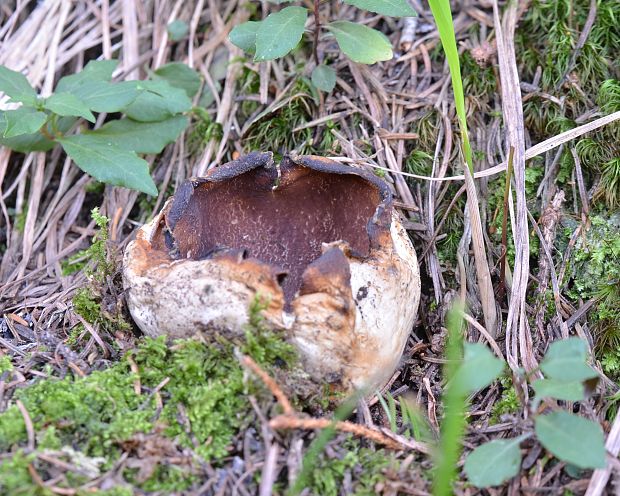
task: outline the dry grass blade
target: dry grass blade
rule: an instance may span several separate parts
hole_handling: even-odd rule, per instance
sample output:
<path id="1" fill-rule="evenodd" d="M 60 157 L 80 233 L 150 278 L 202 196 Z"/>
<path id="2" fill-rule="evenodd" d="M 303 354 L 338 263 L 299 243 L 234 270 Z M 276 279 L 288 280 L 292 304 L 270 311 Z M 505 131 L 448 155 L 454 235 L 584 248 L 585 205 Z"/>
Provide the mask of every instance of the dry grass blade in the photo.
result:
<path id="1" fill-rule="evenodd" d="M 589 483 L 585 496 L 599 496 L 603 494 L 609 480 L 613 467 L 612 461 L 608 461 L 607 466 L 603 469 L 599 469 L 595 470 Z M 617 458 L 620 452 L 620 414 L 616 414 L 616 417 L 612 425 L 612 427 L 607 439 L 605 447 L 609 454 L 615 458 Z"/>
<path id="2" fill-rule="evenodd" d="M 593 121 L 571 129 L 547 139 L 527 149 L 524 155 L 526 160 L 533 158 L 540 155 L 561 145 L 595 130 L 613 123 L 620 119 L 620 110 L 599 118 Z M 465 181 L 465 175 L 458 175 L 443 177 L 433 177 L 403 172 L 395 171 L 375 164 L 369 163 L 368 165 L 379 170 L 390 171 L 397 174 L 422 180 L 435 182 L 458 181 Z M 501 173 L 507 170 L 508 162 L 503 162 L 482 171 L 475 172 L 473 175 L 474 179 L 487 178 Z M 332 159 L 344 162 L 352 162 L 348 157 L 331 157 Z"/>
<path id="3" fill-rule="evenodd" d="M 513 168 L 516 200 L 516 225 L 512 226 L 513 239 L 516 253 L 506 330 L 507 359 L 513 369 L 520 363 L 519 358 L 527 370 L 533 370 L 536 366 L 531 339 L 526 324 L 525 306 L 527 287 L 529 276 L 529 259 L 530 253 L 525 184 L 525 138 L 520 86 L 514 46 L 514 32 L 516 27 L 518 6 L 515 2 L 510 4 L 505 8 L 503 23 L 500 23 L 498 2 L 493 3 L 494 20 L 497 37 L 497 47 L 500 71 L 504 120 L 507 137 L 506 150 L 514 147 Z"/>

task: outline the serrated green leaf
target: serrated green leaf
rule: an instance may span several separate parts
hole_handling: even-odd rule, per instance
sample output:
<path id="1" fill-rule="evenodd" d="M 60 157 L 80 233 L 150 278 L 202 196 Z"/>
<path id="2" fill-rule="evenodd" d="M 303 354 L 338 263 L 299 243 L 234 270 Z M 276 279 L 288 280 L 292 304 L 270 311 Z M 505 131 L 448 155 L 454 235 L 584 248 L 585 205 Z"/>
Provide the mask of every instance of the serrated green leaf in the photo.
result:
<path id="1" fill-rule="evenodd" d="M 0 144 L 17 152 L 26 153 L 36 151 L 50 151 L 57 143 L 49 139 L 39 132 L 31 134 L 26 134 L 10 138 L 1 138 L 4 131 L 3 122 L 0 118 Z M 75 117 L 61 117 L 57 123 L 57 128 L 61 133 L 65 133 L 70 130 L 77 120 Z"/>
<path id="2" fill-rule="evenodd" d="M 549 348 L 543 360 L 540 365 L 541 370 L 548 378 L 557 379 L 564 382 L 577 381 L 581 381 L 592 378 L 598 377 L 598 373 L 586 364 L 588 350 L 585 342 L 578 338 L 572 337 L 567 339 L 556 341 L 550 344 Z"/>
<path id="3" fill-rule="evenodd" d="M 178 41 L 183 39 L 188 34 L 189 30 L 188 23 L 182 20 L 178 19 L 168 24 L 167 29 L 168 34 L 169 38 L 173 41 Z"/>
<path id="4" fill-rule="evenodd" d="M 95 131 L 86 133 L 90 136 L 96 136 L 109 141 L 121 149 L 138 153 L 160 153 L 167 144 L 174 142 L 187 126 L 189 119 L 184 116 L 176 116 L 160 122 L 141 122 L 125 119 L 110 121 Z"/>
<path id="5" fill-rule="evenodd" d="M 345 3 L 352 5 L 358 8 L 379 14 L 396 17 L 413 17 L 417 15 L 416 11 L 412 8 L 406 0 L 344 0 Z"/>
<path id="6" fill-rule="evenodd" d="M 326 92 L 330 92 L 334 89 L 336 82 L 336 73 L 334 69 L 328 66 L 324 65 L 318 65 L 313 71 L 311 77 L 312 82 L 316 88 Z"/>
<path id="7" fill-rule="evenodd" d="M 172 86 L 184 90 L 189 98 L 194 97 L 200 88 L 201 83 L 201 79 L 199 75 L 196 71 L 185 64 L 176 62 L 163 65 L 154 72 L 154 78 L 165 80 Z"/>
<path id="8" fill-rule="evenodd" d="M 302 37 L 307 16 L 307 9 L 296 6 L 290 6 L 268 16 L 261 22 L 256 34 L 256 52 L 254 60 L 257 61 L 272 60 L 284 56 L 297 46 Z"/>
<path id="9" fill-rule="evenodd" d="M 119 60 L 92 60 L 87 63 L 83 70 L 77 73 L 61 78 L 58 82 L 55 89 L 56 92 L 72 92 L 78 87 L 88 81 L 97 81 L 110 82 L 114 71 L 118 65 Z"/>
<path id="10" fill-rule="evenodd" d="M 524 437 L 522 436 L 517 438 L 506 440 L 496 440 L 483 444 L 470 453 L 465 460 L 464 469 L 469 481 L 475 486 L 479 488 L 495 486 L 499 485 L 517 475 L 519 471 L 522 459 L 519 445 Z"/>
<path id="11" fill-rule="evenodd" d="M 71 116 L 82 117 L 90 122 L 94 123 L 96 119 L 85 103 L 73 94 L 64 92 L 62 93 L 55 93 L 45 100 L 44 107 L 49 110 L 61 116 Z"/>
<path id="12" fill-rule="evenodd" d="M 587 419 L 562 411 L 557 411 L 544 415 L 538 415 L 535 420 L 535 431 L 539 441 L 544 447 L 558 458 L 581 468 L 603 468 L 606 464 L 606 456 L 603 432 L 599 424 Z"/>
<path id="13" fill-rule="evenodd" d="M 157 189 L 150 175 L 148 164 L 145 160 L 138 157 L 135 153 L 124 150 L 116 146 L 105 137 L 79 134 L 57 139 L 65 151 L 78 166 L 87 173 L 100 181 L 110 184 L 129 188 L 144 192 L 151 195 L 157 195 Z"/>
<path id="14" fill-rule="evenodd" d="M 390 60 L 393 56 L 391 43 L 383 33 L 363 25 L 347 21 L 335 21 L 326 25 L 327 29 L 334 34 L 340 48 L 349 58 L 355 62 L 367 64 L 372 64 L 381 61 Z"/>
<path id="15" fill-rule="evenodd" d="M 26 104 L 33 105 L 37 99 L 37 94 L 24 75 L 19 72 L 10 69 L 4 66 L 0 65 L 0 91 L 10 97 L 13 101 L 22 102 Z"/>
<path id="16" fill-rule="evenodd" d="M 191 110 L 191 101 L 184 90 L 172 86 L 164 80 L 158 80 L 156 81 L 142 81 L 138 83 L 138 88 L 145 90 L 125 109 L 125 114 L 131 119 L 143 122 L 153 122 L 165 120 L 174 115 Z"/>
<path id="17" fill-rule="evenodd" d="M 34 108 L 27 106 L 22 106 L 20 108 L 3 112 L 2 127 L 2 138 L 11 138 L 23 135 L 36 133 L 43 125 L 47 119 L 47 114 L 38 111 Z"/>
<path id="18" fill-rule="evenodd" d="M 84 102 L 89 109 L 96 112 L 118 112 L 122 111 L 139 97 L 142 92 L 138 87 L 139 82 L 133 81 L 128 81 L 116 83 L 112 83 L 103 81 L 86 81 L 73 90 L 73 94 Z"/>
<path id="19" fill-rule="evenodd" d="M 570 401 L 579 401 L 584 399 L 585 393 L 584 383 L 579 381 L 566 382 L 555 379 L 538 379 L 532 383 L 532 385 L 537 397 L 549 397 L 561 400 Z"/>
<path id="20" fill-rule="evenodd" d="M 479 343 L 464 343 L 464 357 L 461 365 L 455 374 L 453 379 L 455 388 L 464 394 L 468 394 L 474 392 L 487 386 L 500 376 L 504 368 L 504 362 L 494 356 L 490 350 L 485 346 Z"/>
<path id="21" fill-rule="evenodd" d="M 234 45 L 247 52 L 254 53 L 256 49 L 256 38 L 258 30 L 261 25 L 261 21 L 248 21 L 234 27 L 229 34 L 229 39 Z"/>

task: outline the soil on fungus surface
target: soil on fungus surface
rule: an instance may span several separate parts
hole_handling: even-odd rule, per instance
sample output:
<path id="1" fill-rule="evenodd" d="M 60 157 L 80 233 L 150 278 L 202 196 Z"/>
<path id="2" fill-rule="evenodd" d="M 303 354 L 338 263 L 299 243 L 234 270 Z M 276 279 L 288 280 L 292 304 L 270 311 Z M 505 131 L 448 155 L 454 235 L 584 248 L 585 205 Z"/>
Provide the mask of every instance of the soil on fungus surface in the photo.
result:
<path id="1" fill-rule="evenodd" d="M 247 19 L 260 20 L 277 6 L 224 0 L 179 2 L 117 0 L 108 2 L 6 1 L 0 7 L 0 64 L 24 72 L 39 91 L 97 58 L 120 58 L 118 80 L 142 78 L 166 62 L 189 62 L 205 80 L 186 131 L 160 154 L 147 156 L 160 195 L 156 197 L 98 183 L 75 167 L 60 150 L 23 154 L 0 148 L 0 495 L 269 494 L 431 494 L 435 462 L 428 448 L 438 438 L 444 418 L 442 369 L 446 340 L 445 317 L 454 300 L 464 293 L 471 318 L 465 329 L 466 341 L 487 341 L 470 240 L 471 226 L 463 180 L 429 181 L 419 177 L 448 178 L 462 174 L 459 130 L 443 52 L 429 7 L 414 0 L 417 20 L 382 17 L 334 1 L 321 4 L 321 15 L 365 23 L 385 33 L 394 48 L 394 59 L 369 66 L 355 64 L 341 55 L 332 37 L 319 40 L 319 56 L 337 69 L 338 80 L 333 93 L 319 93 L 310 83 L 313 49 L 306 41 L 284 58 L 258 65 L 226 40 L 231 27 Z M 301 368 L 294 348 L 264 325 L 261 299 L 252 302 L 245 334 L 232 341 L 214 332 L 211 339 L 171 341 L 142 337 L 127 311 L 121 277 L 122 254 L 138 227 L 152 218 L 185 180 L 252 151 L 323 155 L 373 172 L 388 182 L 420 261 L 422 287 L 420 310 L 398 368 L 384 389 L 341 415 L 350 422 L 327 440 L 309 425 L 329 427 L 330 411 L 343 400 L 326 385 L 312 384 Z M 600 379 L 586 400 L 561 404 L 580 416 L 597 421 L 607 437 L 616 417 L 620 375 L 620 127 L 617 120 L 528 159 L 523 178 L 525 206 L 531 217 L 527 272 L 502 273 L 502 255 L 511 271 L 519 254 L 512 241 L 511 214 L 505 207 L 505 172 L 484 173 L 508 158 L 499 61 L 492 1 L 452 2 L 459 51 L 485 247 L 499 316 L 494 340 L 501 354 L 517 368 L 541 361 L 551 342 L 573 334 L 587 341 Z M 526 149 L 620 109 L 618 0 L 575 2 L 531 0 L 519 4 L 514 47 L 520 89 Z M 468 481 L 459 462 L 454 494 L 585 494 L 594 473 L 557 460 L 532 437 L 522 441 L 520 474 L 494 489 L 478 489 Z M 508 373 L 469 398 L 461 459 L 485 441 L 517 437 L 532 428 L 522 391 Z M 504 287 L 517 280 L 526 282 L 523 319 L 506 334 L 512 295 Z M 172 20 L 186 21 L 192 28 L 178 39 L 166 30 Z M 299 428 L 275 429 L 271 421 L 284 415 Z M 619 473 L 611 464 L 606 492 L 614 494 Z"/>

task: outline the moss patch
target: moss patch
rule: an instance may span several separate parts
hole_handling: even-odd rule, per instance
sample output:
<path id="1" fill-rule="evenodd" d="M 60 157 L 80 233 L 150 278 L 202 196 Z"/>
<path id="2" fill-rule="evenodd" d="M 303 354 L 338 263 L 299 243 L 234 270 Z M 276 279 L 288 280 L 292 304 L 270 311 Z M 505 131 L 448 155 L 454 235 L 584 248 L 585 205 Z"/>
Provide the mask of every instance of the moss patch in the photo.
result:
<path id="1" fill-rule="evenodd" d="M 377 494 L 376 485 L 385 478 L 384 472 L 394 464 L 394 456 L 382 449 L 376 450 L 362 447 L 358 441 L 350 439 L 343 443 L 332 456 L 324 455 L 320 458 L 309 478 L 307 487 L 312 495 L 333 496 L 340 495 L 345 477 L 351 481 L 352 490 L 349 494 L 360 496 L 371 496 Z"/>
<path id="2" fill-rule="evenodd" d="M 69 447 L 88 459 L 100 459 L 100 471 L 108 470 L 116 463 L 123 452 L 149 442 L 173 451 L 190 448 L 193 453 L 188 463 L 194 467 L 200 459 L 220 463 L 230 452 L 230 446 L 237 433 L 255 418 L 246 396 L 255 383 L 246 380 L 243 370 L 235 356 L 235 349 L 248 354 L 266 368 L 284 370 L 294 365 L 296 360 L 293 348 L 263 326 L 260 316 L 261 305 L 257 301 L 252 308 L 252 318 L 246 330 L 246 338 L 234 343 L 215 338 L 209 343 L 197 340 L 178 341 L 170 345 L 163 338 L 143 340 L 138 347 L 108 369 L 94 372 L 86 377 L 52 378 L 17 391 L 14 398 L 21 400 L 32 419 L 37 436 L 37 452 L 26 455 L 19 454 L 28 439 L 22 415 L 15 403 L 0 415 L 0 450 L 16 452 L 12 459 L 0 462 L 0 494 L 46 494 L 35 487 L 27 469 L 32 457 L 44 449 L 63 449 Z M 130 467 L 123 472 L 123 477 L 144 490 L 169 492 L 186 488 L 193 484 L 192 469 L 176 467 L 172 464 L 159 464 L 146 477 Z M 85 477 L 76 475 L 74 479 L 67 478 L 60 487 L 74 487 L 86 481 Z M 144 433 L 156 434 L 157 439 L 146 439 Z M 46 467 L 40 467 L 41 475 L 46 480 Z M 2 473 L 11 473 L 11 477 L 2 477 Z"/>

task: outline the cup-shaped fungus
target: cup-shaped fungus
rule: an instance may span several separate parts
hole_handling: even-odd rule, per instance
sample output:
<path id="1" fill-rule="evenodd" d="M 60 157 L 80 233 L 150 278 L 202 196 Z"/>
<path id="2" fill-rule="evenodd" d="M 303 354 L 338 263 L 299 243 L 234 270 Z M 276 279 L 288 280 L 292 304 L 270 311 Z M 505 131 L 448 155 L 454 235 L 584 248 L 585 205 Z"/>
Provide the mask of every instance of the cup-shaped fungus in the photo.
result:
<path id="1" fill-rule="evenodd" d="M 137 325 L 146 335 L 182 338 L 210 332 L 241 334 L 248 318 L 250 304 L 257 295 L 269 303 L 263 315 L 269 326 L 286 334 L 287 339 L 297 347 L 304 368 L 314 380 L 330 382 L 338 390 L 362 389 L 370 392 L 386 383 L 398 364 L 414 322 L 420 297 L 420 276 L 415 251 L 393 208 L 392 196 L 387 184 L 372 174 L 316 156 L 289 156 L 276 166 L 271 153 L 253 153 L 215 169 L 206 177 L 187 180 L 152 221 L 142 227 L 125 252 L 124 279 L 129 309 Z"/>

